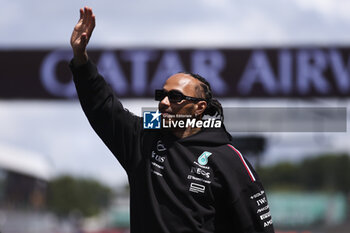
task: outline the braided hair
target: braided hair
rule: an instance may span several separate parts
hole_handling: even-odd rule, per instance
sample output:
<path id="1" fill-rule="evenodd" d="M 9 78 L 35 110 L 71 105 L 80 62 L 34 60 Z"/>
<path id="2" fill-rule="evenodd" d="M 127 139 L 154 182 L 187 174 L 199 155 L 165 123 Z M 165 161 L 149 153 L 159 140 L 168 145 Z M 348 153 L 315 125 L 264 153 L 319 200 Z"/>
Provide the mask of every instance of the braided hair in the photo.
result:
<path id="1" fill-rule="evenodd" d="M 208 81 L 203 77 L 201 75 L 189 72 L 181 72 L 181 73 L 189 75 L 194 78 L 200 81 L 200 87 L 202 87 L 196 90 L 199 96 L 202 96 L 204 93 L 204 99 L 205 99 L 207 103 L 207 107 L 202 115 L 206 115 L 218 117 L 223 121 L 224 120 L 223 109 L 221 104 L 217 99 L 213 98 L 211 87 Z"/>

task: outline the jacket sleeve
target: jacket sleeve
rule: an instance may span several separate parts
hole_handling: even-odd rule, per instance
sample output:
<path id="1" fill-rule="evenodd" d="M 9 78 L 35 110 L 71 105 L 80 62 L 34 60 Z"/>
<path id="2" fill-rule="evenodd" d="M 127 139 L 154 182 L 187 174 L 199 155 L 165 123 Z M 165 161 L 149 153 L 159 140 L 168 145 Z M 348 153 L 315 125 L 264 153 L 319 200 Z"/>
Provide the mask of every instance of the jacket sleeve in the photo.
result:
<path id="1" fill-rule="evenodd" d="M 70 67 L 73 74 L 73 78 L 81 105 L 84 112 L 87 117 L 89 122 L 95 131 L 118 160 L 125 170 L 129 173 L 133 162 L 136 159 L 132 156 L 140 155 L 138 151 L 142 129 L 141 118 L 134 115 L 124 108 L 114 93 L 112 89 L 98 72 L 96 67 L 90 60 L 88 63 L 77 67 L 73 65 L 73 62 L 70 63 Z"/>
<path id="2" fill-rule="evenodd" d="M 257 174 L 247 160 L 242 156 L 238 150 L 232 150 L 227 152 L 228 157 L 226 157 L 226 161 L 221 164 L 221 169 L 223 182 L 222 185 L 225 195 L 224 201 L 226 217 L 231 224 L 230 231 L 225 232 L 256 233 L 274 233 L 273 223 L 266 194 L 262 184 Z"/>
<path id="3" fill-rule="evenodd" d="M 273 223 L 265 191 L 259 181 L 256 181 L 248 185 L 240 191 L 238 198 L 229 204 L 229 209 L 232 215 L 232 217 L 239 227 L 242 233 L 274 233 Z"/>

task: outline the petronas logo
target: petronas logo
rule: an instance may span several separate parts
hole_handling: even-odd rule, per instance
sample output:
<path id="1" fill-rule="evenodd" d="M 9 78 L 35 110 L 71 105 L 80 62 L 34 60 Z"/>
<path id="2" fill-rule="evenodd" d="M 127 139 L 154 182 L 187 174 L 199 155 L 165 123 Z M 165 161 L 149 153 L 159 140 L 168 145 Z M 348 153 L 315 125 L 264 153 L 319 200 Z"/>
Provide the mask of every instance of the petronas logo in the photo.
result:
<path id="1" fill-rule="evenodd" d="M 213 153 L 206 151 L 204 151 L 198 158 L 198 163 L 201 165 L 206 165 L 208 162 L 208 157 Z"/>

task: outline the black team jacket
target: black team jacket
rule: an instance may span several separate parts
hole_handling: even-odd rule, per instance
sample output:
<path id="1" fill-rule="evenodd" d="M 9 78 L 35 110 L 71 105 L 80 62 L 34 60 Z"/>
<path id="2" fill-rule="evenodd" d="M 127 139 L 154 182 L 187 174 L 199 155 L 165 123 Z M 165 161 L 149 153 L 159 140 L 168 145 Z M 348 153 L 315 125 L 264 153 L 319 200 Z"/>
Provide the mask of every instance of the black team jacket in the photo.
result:
<path id="1" fill-rule="evenodd" d="M 164 130 L 151 130 L 143 129 L 142 118 L 135 116 L 124 108 L 110 87 L 98 72 L 95 65 L 90 61 L 86 64 L 78 67 L 70 64 L 79 98 L 83 109 L 92 127 L 124 168 L 127 173 L 130 187 L 130 219 L 131 233 L 254 233 L 260 232 L 269 233 L 274 232 L 271 216 L 265 192 L 257 174 L 236 148 L 232 146 L 231 140 L 224 128 L 216 129 L 203 129 L 198 133 L 182 139 L 175 138 L 171 133 Z"/>

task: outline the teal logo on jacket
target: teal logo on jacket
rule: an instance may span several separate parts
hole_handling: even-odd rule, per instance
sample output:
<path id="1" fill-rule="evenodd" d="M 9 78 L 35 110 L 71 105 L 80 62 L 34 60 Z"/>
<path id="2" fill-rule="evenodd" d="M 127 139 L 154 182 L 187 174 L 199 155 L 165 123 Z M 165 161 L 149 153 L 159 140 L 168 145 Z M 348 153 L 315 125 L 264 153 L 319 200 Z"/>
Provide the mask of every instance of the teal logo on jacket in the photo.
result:
<path id="1" fill-rule="evenodd" d="M 201 165 L 206 165 L 208 162 L 208 157 L 213 153 L 206 151 L 204 151 L 198 158 L 198 163 Z"/>

